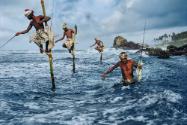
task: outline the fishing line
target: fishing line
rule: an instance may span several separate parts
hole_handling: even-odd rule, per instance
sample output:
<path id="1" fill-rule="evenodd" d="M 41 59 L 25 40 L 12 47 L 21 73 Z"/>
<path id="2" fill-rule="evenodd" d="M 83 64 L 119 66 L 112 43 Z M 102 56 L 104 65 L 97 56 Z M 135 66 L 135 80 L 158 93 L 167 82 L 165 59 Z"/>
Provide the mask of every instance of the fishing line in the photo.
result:
<path id="1" fill-rule="evenodd" d="M 5 42 L 3 42 L 5 43 L 1 45 L 0 48 L 1 49 L 2 48 L 9 43 L 12 39 L 16 37 L 16 35 L 14 35 L 14 36 L 10 38 L 10 39 Z"/>
<path id="2" fill-rule="evenodd" d="M 144 29 L 143 34 L 143 39 L 142 46 L 140 54 L 141 54 L 140 57 L 140 62 L 142 59 L 143 54 L 142 56 L 142 54 L 144 46 L 145 36 L 145 34 L 147 22 L 145 19 Z"/>

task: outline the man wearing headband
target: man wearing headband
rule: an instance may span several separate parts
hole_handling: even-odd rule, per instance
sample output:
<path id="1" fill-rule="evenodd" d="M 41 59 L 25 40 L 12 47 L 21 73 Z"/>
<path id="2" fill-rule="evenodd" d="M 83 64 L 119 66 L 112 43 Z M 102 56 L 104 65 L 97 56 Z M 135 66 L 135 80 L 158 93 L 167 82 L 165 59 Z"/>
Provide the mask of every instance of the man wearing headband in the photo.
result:
<path id="1" fill-rule="evenodd" d="M 97 38 L 95 38 L 95 43 L 89 47 L 92 47 L 96 45 L 96 48 L 95 48 L 99 53 L 103 52 L 104 46 L 103 42 Z"/>
<path id="2" fill-rule="evenodd" d="M 49 45 L 48 41 L 49 43 L 48 35 L 44 30 L 44 22 L 48 22 L 51 18 L 46 16 L 47 17 L 41 16 L 43 15 L 36 16 L 34 15 L 34 11 L 29 9 L 25 9 L 25 15 L 24 13 L 25 17 L 27 17 L 29 21 L 30 19 L 30 23 L 26 30 L 20 31 L 22 32 L 18 32 L 14 35 L 19 36 L 20 34 L 24 34 L 29 32 L 34 25 L 35 30 L 36 28 L 36 33 L 34 34 L 33 35 L 31 39 L 31 41 L 32 41 L 40 48 L 40 52 L 43 53 L 43 43 L 46 43 L 46 52 L 51 51 L 49 50 L 48 49 L 48 43 Z"/>
<path id="3" fill-rule="evenodd" d="M 106 72 L 101 75 L 101 77 L 105 78 L 107 74 L 111 73 L 115 68 L 120 67 L 123 79 L 123 81 L 124 85 L 128 85 L 133 83 L 136 81 L 133 78 L 133 68 L 135 67 L 141 69 L 142 67 L 142 66 L 137 64 L 136 62 L 131 59 L 128 59 L 128 56 L 126 52 L 121 52 L 119 56 L 120 60 L 120 61 L 113 66 L 114 67 L 109 68 Z"/>
<path id="4" fill-rule="evenodd" d="M 75 30 L 68 28 L 66 23 L 64 23 L 63 26 L 64 33 L 63 34 L 62 38 L 61 38 L 57 40 L 56 41 L 55 43 L 57 43 L 57 42 L 63 40 L 66 36 L 67 39 L 65 43 L 64 42 L 63 47 L 68 49 L 69 53 L 73 54 L 74 45 L 73 38 L 74 35 L 77 34 L 77 27 L 75 24 Z"/>

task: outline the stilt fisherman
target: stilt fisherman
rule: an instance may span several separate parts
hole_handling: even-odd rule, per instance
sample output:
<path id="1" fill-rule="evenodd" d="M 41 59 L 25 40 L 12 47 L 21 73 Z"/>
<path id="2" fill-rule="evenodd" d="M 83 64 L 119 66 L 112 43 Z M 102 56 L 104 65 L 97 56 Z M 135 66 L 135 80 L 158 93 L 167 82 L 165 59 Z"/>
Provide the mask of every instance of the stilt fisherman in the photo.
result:
<path id="1" fill-rule="evenodd" d="M 100 53 L 103 52 L 104 48 L 104 43 L 100 40 L 97 38 L 95 38 L 95 43 L 89 47 L 92 47 L 96 45 L 95 49 Z"/>
<path id="2" fill-rule="evenodd" d="M 35 30 L 36 28 L 36 33 L 33 34 L 31 38 L 31 42 L 32 41 L 40 48 L 40 52 L 43 53 L 44 49 L 43 51 L 43 45 L 45 42 L 46 46 L 45 52 L 47 52 L 47 53 L 51 51 L 52 47 L 49 47 L 49 40 L 50 42 L 48 35 L 48 34 L 49 33 L 45 32 L 44 27 L 44 23 L 49 21 L 51 18 L 47 16 L 45 16 L 45 17 L 41 15 L 37 16 L 34 15 L 34 11 L 29 9 L 25 9 L 25 15 L 24 13 L 25 17 L 27 17 L 29 21 L 30 19 L 30 23 L 26 30 L 20 31 L 22 32 L 18 32 L 14 35 L 19 36 L 20 34 L 24 34 L 29 32 L 34 25 Z"/>
<path id="3" fill-rule="evenodd" d="M 64 23 L 63 26 L 64 33 L 63 34 L 62 38 L 61 38 L 57 40 L 56 40 L 55 44 L 56 43 L 59 41 L 63 40 L 65 37 L 67 38 L 65 44 L 64 42 L 63 47 L 68 49 L 69 53 L 73 54 L 74 46 L 75 42 L 74 44 L 74 35 L 78 34 L 77 33 L 77 27 L 75 24 L 75 29 L 74 30 L 69 28 L 68 28 L 66 23 Z"/>

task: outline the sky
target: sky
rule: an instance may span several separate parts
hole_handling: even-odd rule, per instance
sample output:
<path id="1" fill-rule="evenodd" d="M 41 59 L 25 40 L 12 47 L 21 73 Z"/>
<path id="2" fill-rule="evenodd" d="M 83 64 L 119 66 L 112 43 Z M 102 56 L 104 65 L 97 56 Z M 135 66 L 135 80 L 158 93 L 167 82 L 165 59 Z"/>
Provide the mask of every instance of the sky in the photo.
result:
<path id="1" fill-rule="evenodd" d="M 45 0 L 45 3 L 48 16 L 52 17 L 52 28 L 56 35 L 55 39 L 58 39 L 63 34 L 62 25 L 64 22 L 68 24 L 69 27 L 73 28 L 75 24 L 78 26 L 77 42 L 76 49 L 88 49 L 90 45 L 94 43 L 94 38 L 96 37 L 100 39 L 105 43 L 106 47 L 112 47 L 115 36 L 121 35 L 129 41 L 142 42 L 143 36 L 143 30 L 146 21 L 146 25 L 145 44 L 154 44 L 153 39 L 165 33 L 180 32 L 187 31 L 187 0 Z M 42 10 L 40 4 L 40 0 L 0 0 L 0 9 L 1 7 L 0 16 L 0 45 L 2 44 L 17 32 L 26 29 L 30 21 L 24 17 L 24 10 L 28 8 L 34 10 L 35 15 L 42 15 Z M 8 44 L 2 49 L 7 50 L 37 50 L 38 48 L 33 43 L 29 43 L 29 38 L 31 34 L 35 31 L 34 27 L 28 34 L 21 35 L 15 38 Z M 54 49 L 62 49 L 62 42 L 58 42 Z"/>

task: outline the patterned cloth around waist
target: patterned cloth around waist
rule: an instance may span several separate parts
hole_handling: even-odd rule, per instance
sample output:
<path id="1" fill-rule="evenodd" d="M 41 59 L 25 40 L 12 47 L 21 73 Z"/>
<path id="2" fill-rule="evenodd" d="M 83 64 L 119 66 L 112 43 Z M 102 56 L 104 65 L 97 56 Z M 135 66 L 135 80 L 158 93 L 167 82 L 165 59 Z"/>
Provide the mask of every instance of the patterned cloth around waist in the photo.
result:
<path id="1" fill-rule="evenodd" d="M 71 48 L 74 42 L 72 38 L 68 38 L 65 43 L 66 46 L 69 50 Z"/>
<path id="2" fill-rule="evenodd" d="M 49 47 L 47 48 L 52 49 L 54 46 L 54 34 L 50 29 L 48 26 L 45 30 L 45 31 L 41 29 L 40 29 L 31 35 L 33 36 L 30 37 L 30 41 L 31 41 L 37 44 L 38 45 L 45 43 L 48 41 L 49 41 Z"/>
<path id="3" fill-rule="evenodd" d="M 34 33 L 32 35 L 30 39 L 30 41 L 40 44 L 47 42 L 49 40 L 47 32 L 46 32 L 43 30 L 39 30 Z"/>

